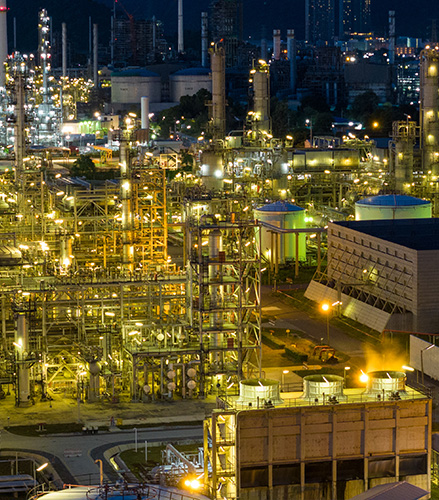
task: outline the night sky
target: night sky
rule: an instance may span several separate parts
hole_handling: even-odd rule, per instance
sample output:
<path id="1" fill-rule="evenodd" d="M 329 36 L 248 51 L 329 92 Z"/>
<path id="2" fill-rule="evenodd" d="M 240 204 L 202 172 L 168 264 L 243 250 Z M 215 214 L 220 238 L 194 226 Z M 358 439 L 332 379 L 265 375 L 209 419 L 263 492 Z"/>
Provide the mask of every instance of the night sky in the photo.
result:
<path id="1" fill-rule="evenodd" d="M 438 18 L 438 32 L 439 30 L 439 0 L 372 0 L 372 15 L 374 28 L 377 34 L 385 34 L 387 27 L 387 14 L 389 10 L 396 10 L 396 27 L 398 35 L 425 37 L 431 32 L 431 18 Z M 304 6 L 305 0 L 244 0 L 244 31 L 246 37 L 251 36 L 259 38 L 262 25 L 265 25 L 268 33 L 274 28 L 278 28 L 284 31 L 289 28 L 295 29 L 298 37 L 303 39 L 304 33 Z M 120 0 L 129 12 L 135 16 L 150 18 L 154 15 L 165 22 L 165 31 L 175 31 L 177 24 L 177 0 Z M 210 0 L 184 0 L 185 28 L 198 30 L 200 25 L 200 13 L 210 4 Z M 113 4 L 113 0 L 97 0 L 110 6 Z"/>

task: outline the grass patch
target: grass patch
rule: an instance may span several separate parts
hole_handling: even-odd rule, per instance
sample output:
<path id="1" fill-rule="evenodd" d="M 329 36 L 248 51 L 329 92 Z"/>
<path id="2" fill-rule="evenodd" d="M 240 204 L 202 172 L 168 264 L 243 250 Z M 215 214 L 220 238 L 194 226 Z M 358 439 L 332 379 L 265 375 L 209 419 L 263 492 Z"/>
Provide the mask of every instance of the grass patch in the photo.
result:
<path id="1" fill-rule="evenodd" d="M 49 434 L 82 433 L 82 429 L 85 425 L 81 423 L 62 423 L 60 424 L 45 424 L 41 429 L 39 424 L 29 425 L 24 425 L 10 426 L 5 428 L 10 432 L 17 435 L 37 437 Z M 102 426 L 97 428 L 100 431 L 108 431 L 108 427 Z"/>
<path id="2" fill-rule="evenodd" d="M 176 422 L 151 423 L 149 423 L 120 425 L 116 426 L 120 429 L 148 428 L 161 427 L 189 426 L 200 425 L 203 423 L 203 420 L 196 420 L 185 418 L 187 419 Z"/>

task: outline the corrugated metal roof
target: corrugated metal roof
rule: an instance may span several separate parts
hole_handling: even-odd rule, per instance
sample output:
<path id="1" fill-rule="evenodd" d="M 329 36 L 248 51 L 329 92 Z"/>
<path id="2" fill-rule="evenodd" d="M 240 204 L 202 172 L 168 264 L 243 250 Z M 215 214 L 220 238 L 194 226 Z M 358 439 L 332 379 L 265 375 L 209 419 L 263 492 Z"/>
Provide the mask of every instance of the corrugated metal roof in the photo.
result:
<path id="1" fill-rule="evenodd" d="M 404 195 L 397 195 L 392 194 L 388 195 L 381 195 L 370 197 L 365 198 L 356 202 L 357 204 L 362 205 L 385 206 L 400 206 L 398 207 L 405 206 L 421 205 L 430 204 L 431 202 L 427 200 L 423 200 L 415 197 Z"/>
<path id="2" fill-rule="evenodd" d="M 427 491 L 404 481 L 400 482 L 386 484 L 377 486 L 361 494 L 351 498 L 351 500 L 422 500 L 428 493 Z"/>
<path id="3" fill-rule="evenodd" d="M 303 211 L 304 209 L 298 206 L 288 202 L 281 201 L 277 201 L 270 204 L 265 205 L 257 208 L 258 211 L 275 212 L 284 212 Z"/>

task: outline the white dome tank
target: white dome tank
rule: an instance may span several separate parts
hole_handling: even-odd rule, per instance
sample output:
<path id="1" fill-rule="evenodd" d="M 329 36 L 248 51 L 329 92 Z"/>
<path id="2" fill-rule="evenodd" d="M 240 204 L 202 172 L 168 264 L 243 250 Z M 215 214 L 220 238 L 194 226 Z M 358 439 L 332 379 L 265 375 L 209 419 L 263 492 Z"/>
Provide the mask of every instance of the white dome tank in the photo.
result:
<path id="1" fill-rule="evenodd" d="M 179 71 L 169 76 L 170 86 L 171 102 L 180 102 L 181 97 L 186 96 L 194 96 L 200 89 L 205 89 L 212 93 L 212 81 L 210 68 L 188 68 Z"/>
<path id="2" fill-rule="evenodd" d="M 378 195 L 380 196 L 368 197 L 356 202 L 355 207 L 355 220 L 373 220 L 396 219 L 432 218 L 432 205 L 430 201 L 417 198 L 405 195 Z"/>
<path id="3" fill-rule="evenodd" d="M 305 209 L 291 203 L 282 201 L 276 201 L 276 202 L 260 207 L 254 210 L 254 215 L 256 219 L 281 229 L 301 229 L 306 227 L 305 218 Z M 295 260 L 296 250 L 296 233 L 280 233 L 279 254 L 279 262 L 284 263 L 288 260 Z M 263 255 L 269 259 L 274 251 L 271 247 L 272 243 L 272 233 L 268 227 L 261 226 L 261 250 Z M 305 233 L 299 233 L 299 260 L 306 260 L 306 238 Z"/>

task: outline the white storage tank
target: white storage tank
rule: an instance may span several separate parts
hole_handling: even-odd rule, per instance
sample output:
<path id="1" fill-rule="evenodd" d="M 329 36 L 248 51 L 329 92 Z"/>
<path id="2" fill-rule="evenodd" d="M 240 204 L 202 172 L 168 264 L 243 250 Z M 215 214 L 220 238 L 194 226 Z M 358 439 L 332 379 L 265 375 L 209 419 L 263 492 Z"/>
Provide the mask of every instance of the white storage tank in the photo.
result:
<path id="1" fill-rule="evenodd" d="M 355 220 L 372 220 L 395 219 L 432 218 L 432 205 L 430 201 L 421 199 L 406 195 L 382 195 L 365 198 L 356 202 L 355 207 Z"/>
<path id="2" fill-rule="evenodd" d="M 210 69 L 206 68 L 187 68 L 170 75 L 170 93 L 172 102 L 179 102 L 182 96 L 192 96 L 202 89 L 212 92 L 212 82 Z"/>
<path id="3" fill-rule="evenodd" d="M 246 405 L 257 407 L 258 403 L 261 407 L 265 404 L 279 405 L 283 403 L 283 401 L 280 397 L 280 385 L 278 381 L 270 379 L 248 379 L 240 381 L 240 394 L 237 402 Z"/>
<path id="4" fill-rule="evenodd" d="M 291 203 L 283 201 L 278 201 L 263 206 L 254 210 L 254 215 L 256 219 L 281 229 L 301 229 L 306 227 L 305 216 L 305 209 Z M 284 263 L 288 260 L 295 260 L 296 252 L 296 233 L 280 233 L 279 240 L 279 262 Z M 267 259 L 271 259 L 274 251 L 272 247 L 272 232 L 269 227 L 261 226 L 261 252 Z M 306 259 L 306 237 L 305 233 L 299 233 L 299 246 L 298 259 L 302 261 Z"/>
<path id="5" fill-rule="evenodd" d="M 139 104 L 142 97 L 147 96 L 150 103 L 156 103 L 161 102 L 161 79 L 158 74 L 142 68 L 136 69 L 128 69 L 111 74 L 111 102 L 115 104 Z"/>

